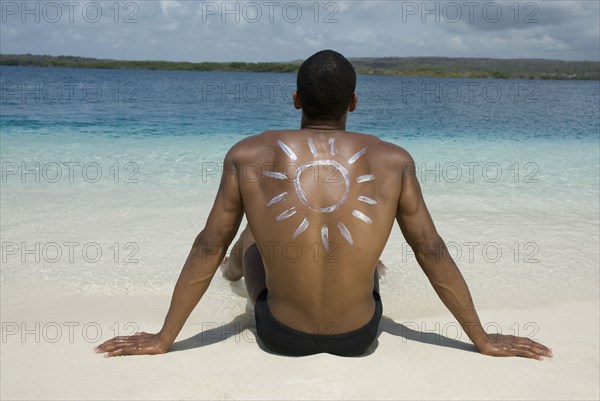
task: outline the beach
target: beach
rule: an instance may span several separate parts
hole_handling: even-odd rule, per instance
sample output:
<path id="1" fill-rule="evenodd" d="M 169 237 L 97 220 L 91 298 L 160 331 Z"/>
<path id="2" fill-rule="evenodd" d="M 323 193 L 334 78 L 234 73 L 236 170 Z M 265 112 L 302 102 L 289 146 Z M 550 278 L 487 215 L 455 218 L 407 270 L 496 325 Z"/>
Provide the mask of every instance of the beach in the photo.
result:
<path id="1" fill-rule="evenodd" d="M 463 336 L 458 338 L 456 324 L 449 314 L 406 320 L 385 313 L 380 328 L 382 332 L 365 357 L 345 358 L 324 354 L 295 358 L 275 355 L 261 349 L 255 339 L 252 316 L 241 301 L 234 305 L 224 305 L 215 291 L 210 291 L 193 314 L 170 352 L 164 355 L 106 359 L 92 352 L 98 331 L 104 341 L 119 327 L 123 331 L 128 321 L 148 331 L 159 330 L 169 296 L 72 296 L 36 297 L 10 302 L 3 299 L 2 322 L 27 322 L 29 330 L 39 321 L 39 342 L 34 339 L 35 328 L 26 334 L 23 342 L 21 332 L 9 335 L 2 348 L 2 399 L 383 399 L 598 399 L 598 305 L 594 302 L 574 302 L 533 309 L 481 310 L 481 314 L 488 323 L 491 319 L 503 328 L 534 322 L 540 328 L 535 337 L 553 348 L 554 358 L 540 361 L 517 358 L 500 359 L 479 355 Z M 59 324 L 61 337 L 53 343 L 57 332 L 50 322 Z M 444 327 L 445 338 L 440 337 L 435 325 Z M 67 326 L 66 322 L 78 322 L 77 326 Z"/>
<path id="2" fill-rule="evenodd" d="M 105 358 L 93 352 L 95 346 L 111 337 L 141 331 L 158 332 L 170 301 L 170 290 L 202 218 L 192 226 L 188 214 L 199 213 L 190 205 L 180 205 L 168 222 L 159 213 L 160 208 L 129 212 L 128 225 L 136 222 L 139 232 L 148 234 L 138 239 L 143 260 L 132 267 L 106 260 L 93 266 L 80 259 L 67 267 L 78 272 L 79 288 L 66 285 L 76 276 L 65 276 L 65 284 L 47 268 L 44 277 L 31 274 L 35 263 L 20 263 L 19 268 L 29 272 L 31 283 L 14 283 L 14 291 L 5 281 L 2 288 L 2 399 L 424 399 L 598 399 L 598 301 L 594 294 L 597 283 L 577 274 L 551 279 L 541 276 L 542 272 L 562 267 L 557 263 L 566 250 L 557 247 L 553 256 L 551 235 L 539 236 L 544 263 L 519 274 L 509 262 L 478 264 L 463 263 L 463 272 L 473 294 L 482 322 L 488 331 L 532 337 L 553 349 L 554 358 L 541 361 L 512 358 L 494 358 L 480 355 L 429 286 L 413 258 L 403 255 L 399 230 L 395 228 L 383 258 L 389 268 L 380 283 L 384 312 L 377 341 L 364 356 L 349 359 L 326 354 L 295 358 L 273 354 L 257 345 L 252 308 L 247 300 L 243 281 L 229 283 L 218 273 L 169 352 L 165 355 Z M 83 196 L 79 205 L 70 204 L 72 218 L 62 224 L 57 213 L 55 223 L 78 234 L 78 238 L 95 238 L 98 244 L 108 244 L 115 221 L 99 217 L 92 226 L 83 218 L 90 199 Z M 584 235 L 585 225 L 580 225 L 575 239 L 581 247 L 593 249 L 594 237 Z M 163 276 L 151 277 L 157 263 L 169 272 Z M 9 219 L 24 224 L 29 217 L 12 213 Z M 40 210 L 42 201 L 38 201 L 27 210 Z M 542 227 L 543 217 L 535 230 L 548 231 L 552 227 Z M 467 222 L 450 239 L 469 229 Z M 595 259 L 594 250 L 579 259 Z M 443 217 L 437 225 L 446 226 Z M 153 280 L 160 281 L 153 290 Z"/>
<path id="3" fill-rule="evenodd" d="M 438 230 L 468 284 L 484 327 L 490 332 L 528 336 L 552 348 L 555 357 L 543 361 L 480 356 L 434 292 L 396 225 L 381 258 L 388 268 L 381 280 L 383 315 L 377 340 L 363 357 L 345 358 L 324 354 L 295 358 L 272 354 L 256 342 L 253 314 L 242 282 L 230 283 L 218 273 L 167 355 L 104 358 L 92 349 L 113 336 L 160 330 L 173 288 L 196 234 L 202 230 L 217 190 L 224 155 L 234 143 L 267 127 L 297 126 L 299 119 L 288 103 L 263 97 L 258 103 L 197 97 L 183 89 L 206 83 L 257 82 L 285 87 L 292 75 L 80 71 L 67 69 L 45 70 L 20 68 L 1 76 L 31 82 L 59 82 L 68 78 L 112 88 L 115 82 L 134 82 L 140 89 L 136 103 L 115 103 L 113 96 L 101 102 L 28 103 L 20 99 L 2 103 L 2 157 L 0 308 L 2 325 L 0 392 L 1 399 L 545 399 L 599 399 L 599 228 L 600 224 L 597 83 L 536 82 L 537 102 L 517 102 L 511 89 L 521 81 L 495 83 L 504 95 L 500 102 L 433 102 L 419 97 L 391 104 L 395 90 L 407 81 L 389 77 L 360 77 L 363 108 L 349 117 L 351 130 L 372 132 L 409 150 L 415 159 L 424 197 Z M 428 85 L 461 85 L 463 81 L 423 80 Z"/>

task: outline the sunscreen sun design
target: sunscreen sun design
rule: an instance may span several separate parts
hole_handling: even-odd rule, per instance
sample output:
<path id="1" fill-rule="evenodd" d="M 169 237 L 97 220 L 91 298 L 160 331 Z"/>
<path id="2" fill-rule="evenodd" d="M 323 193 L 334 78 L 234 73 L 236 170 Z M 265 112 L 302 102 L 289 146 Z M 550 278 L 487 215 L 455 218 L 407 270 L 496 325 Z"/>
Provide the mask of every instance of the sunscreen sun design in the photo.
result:
<path id="1" fill-rule="evenodd" d="M 318 159 L 319 153 L 312 138 L 308 138 L 307 143 L 312 156 L 317 159 L 297 166 L 295 177 L 293 181 L 295 193 L 301 203 L 314 211 L 321 213 L 330 213 L 341 208 L 347 200 L 350 190 L 351 181 L 348 169 L 337 161 L 329 159 Z M 332 167 L 342 178 L 344 189 L 343 193 L 336 202 L 323 207 L 312 202 L 302 186 L 301 178 L 304 171 L 313 167 Z M 355 244 L 351 232 L 343 222 L 337 221 L 337 228 L 342 236 L 350 245 Z M 278 146 L 291 161 L 296 161 L 298 158 L 295 152 L 283 140 L 277 140 Z M 310 224 L 308 217 L 303 217 L 293 234 L 291 239 L 295 239 L 307 230 Z M 329 228 L 327 224 L 323 224 L 320 229 L 322 245 L 325 251 L 329 251 Z M 299 210 L 295 207 L 290 207 L 278 214 L 275 218 L 278 223 L 295 215 Z M 288 200 L 289 192 L 283 192 L 271 198 L 266 204 L 266 208 Z M 264 176 L 279 180 L 291 180 L 285 173 L 274 171 L 263 171 Z M 372 224 L 372 219 L 360 210 L 354 209 L 351 213 L 356 218 L 367 224 Z M 353 154 L 347 161 L 348 165 L 354 164 L 367 152 L 367 148 L 362 148 Z M 337 152 L 336 142 L 334 138 L 329 138 L 326 156 L 335 156 Z M 366 183 L 375 180 L 374 174 L 365 174 L 354 179 L 357 184 Z M 376 205 L 379 203 L 374 199 L 364 195 L 359 195 L 356 199 L 367 205 Z"/>

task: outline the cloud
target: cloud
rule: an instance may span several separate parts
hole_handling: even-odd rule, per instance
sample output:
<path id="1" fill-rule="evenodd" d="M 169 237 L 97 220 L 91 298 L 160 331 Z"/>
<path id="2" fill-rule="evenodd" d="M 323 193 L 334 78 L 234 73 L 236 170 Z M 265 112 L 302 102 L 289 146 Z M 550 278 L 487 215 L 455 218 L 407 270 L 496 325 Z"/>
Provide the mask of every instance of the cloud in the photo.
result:
<path id="1" fill-rule="evenodd" d="M 117 15 L 113 2 L 96 2 L 102 6 L 102 19 L 92 23 L 82 15 L 83 3 L 75 10 L 73 22 L 68 20 L 68 10 L 64 8 L 61 21 L 49 23 L 42 17 L 37 24 L 30 15 L 24 24 L 18 12 L 14 15 L 3 13 L 0 25 L 0 44 L 3 53 L 67 54 L 90 57 L 125 59 L 153 59 L 203 61 L 283 61 L 303 58 L 322 48 L 335 49 L 349 56 L 438 56 L 577 59 L 600 60 L 599 1 L 474 1 L 472 16 L 461 1 L 361 1 L 322 2 L 181 1 L 158 1 L 118 1 Z M 457 5 L 462 7 L 460 19 L 454 12 Z M 499 6 L 503 15 L 497 18 L 493 12 Z"/>
<path id="2" fill-rule="evenodd" d="M 175 9 L 181 7 L 181 5 L 178 1 L 172 0 L 160 0 L 159 4 L 162 11 L 164 15 L 169 15 L 170 11 Z"/>

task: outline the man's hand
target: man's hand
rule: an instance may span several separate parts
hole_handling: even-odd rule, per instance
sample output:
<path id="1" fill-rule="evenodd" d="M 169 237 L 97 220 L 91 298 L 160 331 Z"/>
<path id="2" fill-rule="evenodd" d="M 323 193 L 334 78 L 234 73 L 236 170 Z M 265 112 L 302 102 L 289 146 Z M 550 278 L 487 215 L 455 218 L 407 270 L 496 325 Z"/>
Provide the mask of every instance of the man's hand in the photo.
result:
<path id="1" fill-rule="evenodd" d="M 106 356 L 109 357 L 127 355 L 146 355 L 162 354 L 168 351 L 169 346 L 162 343 L 161 342 L 158 334 L 151 334 L 143 332 L 139 332 L 131 336 L 119 336 L 105 342 L 95 348 L 95 353 L 107 353 Z"/>
<path id="2" fill-rule="evenodd" d="M 492 356 L 517 356 L 541 360 L 545 357 L 549 358 L 553 356 L 551 349 L 528 338 L 513 336 L 514 335 L 491 334 L 487 335 L 488 341 L 481 346 L 479 350 L 482 354 Z"/>

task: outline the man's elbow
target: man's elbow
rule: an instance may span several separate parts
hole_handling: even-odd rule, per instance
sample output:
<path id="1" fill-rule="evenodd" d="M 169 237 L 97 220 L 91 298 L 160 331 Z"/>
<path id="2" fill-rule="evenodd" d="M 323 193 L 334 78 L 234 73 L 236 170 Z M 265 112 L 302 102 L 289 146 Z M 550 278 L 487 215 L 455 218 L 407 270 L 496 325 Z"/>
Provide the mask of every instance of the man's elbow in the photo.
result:
<path id="1" fill-rule="evenodd" d="M 192 248 L 192 252 L 198 252 L 203 255 L 204 258 L 211 256 L 215 256 L 221 254 L 226 247 L 223 240 L 216 236 L 206 230 L 202 230 L 197 236 L 194 241 Z"/>
<path id="2" fill-rule="evenodd" d="M 419 241 L 414 241 L 409 244 L 411 247 L 416 257 L 420 264 L 433 262 L 436 263 L 440 262 L 444 258 L 448 258 L 449 254 L 443 240 L 437 233 L 429 238 Z"/>

